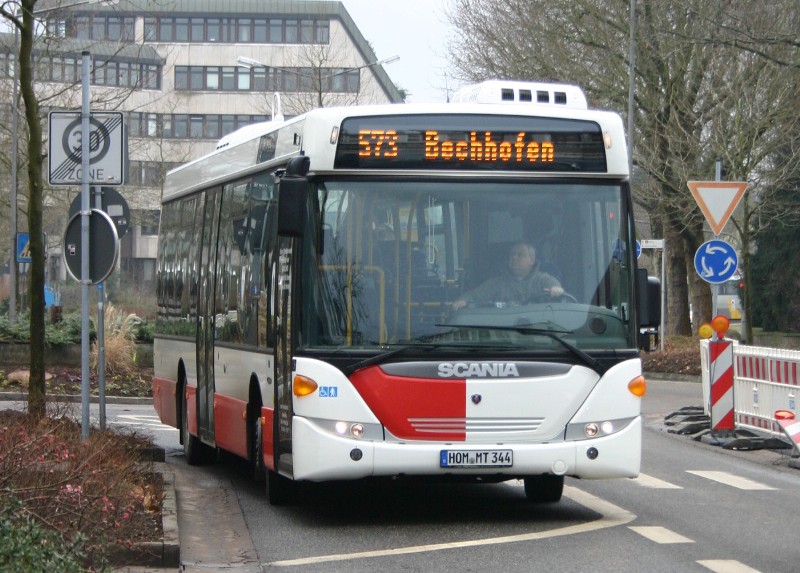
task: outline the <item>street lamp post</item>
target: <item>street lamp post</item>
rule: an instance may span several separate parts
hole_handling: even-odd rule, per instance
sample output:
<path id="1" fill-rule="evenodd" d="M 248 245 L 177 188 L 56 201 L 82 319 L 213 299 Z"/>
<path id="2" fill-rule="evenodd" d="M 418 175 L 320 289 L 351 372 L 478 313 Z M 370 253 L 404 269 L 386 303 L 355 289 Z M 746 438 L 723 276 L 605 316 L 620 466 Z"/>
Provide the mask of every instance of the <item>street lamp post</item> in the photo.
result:
<path id="1" fill-rule="evenodd" d="M 380 65 L 390 64 L 399 60 L 400 56 L 395 54 L 386 58 L 381 59 L 374 62 L 359 66 L 346 68 L 324 76 L 320 75 L 321 68 L 318 68 L 316 76 L 301 73 L 295 70 L 277 66 L 270 66 L 252 58 L 241 56 L 237 57 L 237 63 L 243 67 L 252 68 L 269 68 L 295 74 L 301 77 L 311 78 L 316 80 L 317 84 L 318 106 L 323 108 L 322 94 L 323 96 L 322 82 L 331 78 L 354 71 Z"/>

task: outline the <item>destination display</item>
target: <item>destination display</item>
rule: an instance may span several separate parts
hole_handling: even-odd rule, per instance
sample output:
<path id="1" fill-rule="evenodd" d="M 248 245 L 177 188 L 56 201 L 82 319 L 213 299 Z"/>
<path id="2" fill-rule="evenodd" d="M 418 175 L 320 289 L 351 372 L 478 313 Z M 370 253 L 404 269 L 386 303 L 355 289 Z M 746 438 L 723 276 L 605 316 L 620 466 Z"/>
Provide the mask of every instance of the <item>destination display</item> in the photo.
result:
<path id="1" fill-rule="evenodd" d="M 604 138 L 599 125 L 592 121 L 539 117 L 517 117 L 482 115 L 400 115 L 350 118 L 343 121 L 338 138 L 334 167 L 338 169 L 426 169 L 491 170 L 553 172 L 607 172 Z"/>

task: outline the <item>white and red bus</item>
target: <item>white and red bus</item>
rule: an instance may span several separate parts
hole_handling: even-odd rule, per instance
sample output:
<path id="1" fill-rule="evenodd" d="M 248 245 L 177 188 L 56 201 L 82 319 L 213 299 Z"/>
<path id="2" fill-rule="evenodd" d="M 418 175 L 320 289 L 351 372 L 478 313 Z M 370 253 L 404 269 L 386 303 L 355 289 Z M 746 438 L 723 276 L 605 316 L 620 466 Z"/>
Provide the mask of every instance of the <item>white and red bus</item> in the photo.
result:
<path id="1" fill-rule="evenodd" d="M 295 481 L 323 481 L 387 476 L 465 478 L 487 481 L 523 479 L 529 500 L 559 501 L 565 476 L 584 478 L 635 477 L 640 469 L 642 376 L 637 337 L 641 327 L 659 322 L 648 310 L 654 287 L 637 268 L 627 154 L 621 118 L 613 113 L 588 109 L 582 91 L 576 86 L 493 81 L 465 90 L 454 102 L 318 109 L 293 119 L 252 126 L 223 139 L 215 151 L 169 173 L 164 190 L 157 272 L 158 316 L 155 344 L 154 406 L 163 422 L 179 428 L 188 463 L 200 462 L 205 450 L 222 449 L 250 460 L 257 474 L 266 474 L 269 501 L 286 502 Z M 483 281 L 504 272 L 510 246 L 522 242 L 535 246 L 538 269 L 557 279 L 565 293 L 514 301 L 486 300 L 454 310 L 453 303 Z"/>

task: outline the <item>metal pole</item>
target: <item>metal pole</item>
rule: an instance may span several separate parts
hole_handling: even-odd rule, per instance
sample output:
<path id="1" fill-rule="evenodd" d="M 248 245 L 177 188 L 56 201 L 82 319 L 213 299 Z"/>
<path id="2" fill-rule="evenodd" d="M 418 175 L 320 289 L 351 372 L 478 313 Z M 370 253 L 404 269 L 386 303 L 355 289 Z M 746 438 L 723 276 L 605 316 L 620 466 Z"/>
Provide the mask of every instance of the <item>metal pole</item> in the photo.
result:
<path id="1" fill-rule="evenodd" d="M 99 426 L 102 431 L 106 430 L 106 408 L 105 385 L 105 365 L 104 326 L 104 282 L 97 283 L 97 303 L 98 317 L 97 321 L 98 377 Z M 95 208 L 102 210 L 102 187 L 95 187 Z"/>
<path id="2" fill-rule="evenodd" d="M 719 284 L 711 284 L 712 298 L 712 319 L 718 312 L 718 308 Z M 717 159 L 715 163 L 715 181 L 721 181 L 722 167 L 722 159 Z M 714 239 L 718 239 L 719 235 L 714 234 Z"/>
<path id="3" fill-rule="evenodd" d="M 661 302 L 660 300 L 661 306 L 660 341 L 660 349 L 663 353 L 665 350 L 665 327 L 666 305 L 666 287 L 665 289 L 666 281 L 666 259 L 667 253 L 666 240 L 664 240 L 662 253 L 661 270 Z"/>
<path id="4" fill-rule="evenodd" d="M 14 25 L 14 54 L 16 59 L 14 67 L 14 75 L 12 93 L 12 123 L 11 176 L 10 201 L 10 229 L 12 249 L 9 264 L 9 279 L 10 283 L 9 306 L 9 320 L 12 324 L 16 322 L 17 314 L 17 270 L 16 249 L 17 219 L 18 158 L 18 111 L 17 107 L 19 74 L 19 31 Z"/>
<path id="5" fill-rule="evenodd" d="M 90 427 L 90 371 L 89 366 L 90 346 L 89 297 L 89 287 L 91 283 L 90 272 L 90 196 L 89 177 L 90 155 L 90 90 L 89 86 L 90 64 L 90 54 L 87 50 L 82 55 L 82 100 L 81 123 L 81 291 L 82 313 L 81 359 L 82 435 L 83 440 L 88 440 Z"/>

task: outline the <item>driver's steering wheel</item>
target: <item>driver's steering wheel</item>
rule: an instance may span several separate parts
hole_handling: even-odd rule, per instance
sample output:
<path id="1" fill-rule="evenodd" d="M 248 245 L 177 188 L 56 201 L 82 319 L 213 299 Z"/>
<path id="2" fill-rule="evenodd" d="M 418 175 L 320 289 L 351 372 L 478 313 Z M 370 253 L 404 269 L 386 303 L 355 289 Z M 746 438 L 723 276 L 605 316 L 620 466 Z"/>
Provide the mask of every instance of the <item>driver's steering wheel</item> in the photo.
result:
<path id="1" fill-rule="evenodd" d="M 530 302 L 534 303 L 555 302 L 570 302 L 578 304 L 578 300 L 572 295 L 565 291 L 560 295 L 554 297 L 547 293 L 535 296 L 531 298 Z"/>

